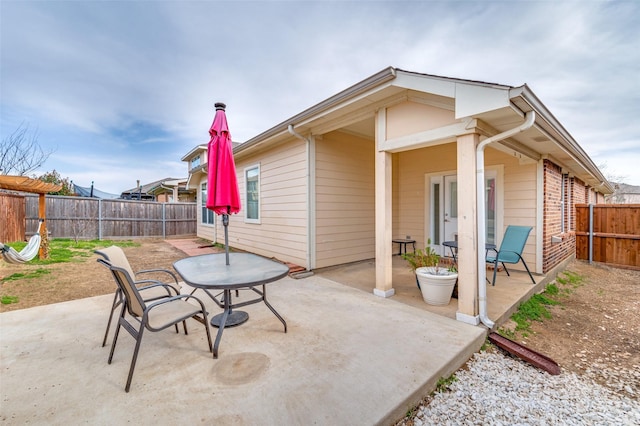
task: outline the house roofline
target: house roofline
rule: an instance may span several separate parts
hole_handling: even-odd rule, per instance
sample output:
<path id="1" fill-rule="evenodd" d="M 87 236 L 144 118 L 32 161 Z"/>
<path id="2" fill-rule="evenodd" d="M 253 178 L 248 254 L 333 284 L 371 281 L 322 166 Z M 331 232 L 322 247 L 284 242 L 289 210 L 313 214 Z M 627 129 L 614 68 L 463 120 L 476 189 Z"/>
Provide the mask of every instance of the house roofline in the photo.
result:
<path id="1" fill-rule="evenodd" d="M 590 174 L 605 187 L 604 189 L 610 193 L 614 193 L 614 188 L 588 155 L 560 122 L 547 108 L 544 104 L 533 92 L 526 83 L 523 86 L 512 88 L 509 95 L 511 100 L 518 97 L 522 98 L 536 113 L 539 118 L 544 119 L 551 128 L 560 136 L 556 142 L 564 149 L 579 159 L 580 163 L 582 163 Z"/>
<path id="2" fill-rule="evenodd" d="M 314 116 L 366 91 L 396 78 L 396 69 L 390 66 L 329 98 L 286 120 L 266 131 L 252 138 L 236 147 L 233 152 L 241 152 L 280 134 L 288 133 L 288 127 Z"/>
<path id="3" fill-rule="evenodd" d="M 186 154 L 181 158 L 181 161 L 186 161 L 196 153 L 196 152 L 201 151 L 206 151 L 207 149 L 207 144 L 199 144 L 193 148 Z"/>
<path id="4" fill-rule="evenodd" d="M 518 106 L 514 103 L 514 99 L 519 97 L 533 110 L 537 113 L 538 119 L 545 121 L 548 125 L 558 136 L 556 140 L 560 147 L 575 157 L 592 177 L 600 183 L 599 190 L 612 193 L 614 189 L 591 159 L 575 140 L 526 84 L 516 87 L 508 85 L 440 76 L 430 74 L 411 72 L 390 66 L 382 70 L 292 117 L 261 133 L 245 142 L 234 147 L 234 153 L 240 153 L 259 145 L 266 143 L 271 139 L 280 136 L 289 135 L 288 128 L 309 120 L 345 102 L 393 80 L 400 74 L 424 77 L 454 83 L 459 83 L 489 87 L 509 91 L 509 97 L 512 107 L 519 111 Z M 183 157 L 183 161 L 195 151 L 195 149 Z M 523 115 L 528 111 L 522 111 Z"/>

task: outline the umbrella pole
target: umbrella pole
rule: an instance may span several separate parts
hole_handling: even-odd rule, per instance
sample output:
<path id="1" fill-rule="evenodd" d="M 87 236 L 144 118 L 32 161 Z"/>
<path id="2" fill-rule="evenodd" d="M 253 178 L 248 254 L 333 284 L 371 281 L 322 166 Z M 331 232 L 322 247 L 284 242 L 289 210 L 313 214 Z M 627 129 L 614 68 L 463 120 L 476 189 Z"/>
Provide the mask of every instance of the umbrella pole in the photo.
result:
<path id="1" fill-rule="evenodd" d="M 226 264 L 227 266 L 230 265 L 229 258 L 229 249 L 228 234 L 229 214 L 223 214 L 223 221 L 225 237 L 225 244 Z"/>

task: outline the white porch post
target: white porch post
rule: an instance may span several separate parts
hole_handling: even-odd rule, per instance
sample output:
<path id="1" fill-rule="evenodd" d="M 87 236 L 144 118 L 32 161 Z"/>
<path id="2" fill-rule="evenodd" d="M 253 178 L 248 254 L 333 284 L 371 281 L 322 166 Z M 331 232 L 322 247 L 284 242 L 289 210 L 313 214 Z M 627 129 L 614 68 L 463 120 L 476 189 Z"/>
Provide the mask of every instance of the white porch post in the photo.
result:
<path id="1" fill-rule="evenodd" d="M 376 143 L 375 166 L 375 234 L 376 256 L 376 286 L 374 290 L 374 294 L 381 297 L 391 297 L 394 293 L 392 286 L 392 153 L 380 150 L 381 144 L 384 140 L 386 132 L 386 110 L 382 109 L 376 113 Z"/>
<path id="2" fill-rule="evenodd" d="M 469 134 L 457 137 L 457 160 L 458 244 L 458 310 L 455 317 L 461 321 L 477 325 L 479 321 L 478 295 L 477 284 L 478 280 L 477 259 L 477 250 L 485 250 L 477 246 L 476 163 L 476 146 L 479 141 L 479 134 Z"/>

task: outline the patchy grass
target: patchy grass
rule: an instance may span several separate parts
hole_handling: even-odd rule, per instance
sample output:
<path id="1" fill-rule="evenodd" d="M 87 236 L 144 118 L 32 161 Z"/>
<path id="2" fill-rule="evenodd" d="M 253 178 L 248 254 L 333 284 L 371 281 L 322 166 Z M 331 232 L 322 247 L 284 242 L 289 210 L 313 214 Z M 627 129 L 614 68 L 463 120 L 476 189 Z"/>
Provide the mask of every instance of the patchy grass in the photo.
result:
<path id="1" fill-rule="evenodd" d="M 42 268 L 38 268 L 38 269 L 31 271 L 23 273 L 15 273 L 1 279 L 2 282 L 9 281 L 13 281 L 23 279 L 29 279 L 38 278 L 45 275 L 50 274 L 49 270 Z"/>
<path id="2" fill-rule="evenodd" d="M 511 316 L 511 320 L 516 324 L 515 329 L 499 328 L 498 333 L 510 339 L 515 339 L 519 333 L 522 337 L 527 337 L 531 332 L 531 325 L 533 321 L 542 322 L 553 317 L 548 307 L 562 304 L 562 299 L 570 294 L 575 289 L 581 285 L 585 278 L 571 271 L 567 270 L 560 273 L 554 282 L 550 283 L 542 293 L 533 295 L 530 299 L 520 305 L 517 311 Z"/>
<path id="3" fill-rule="evenodd" d="M 5 295 L 0 298 L 0 303 L 5 305 L 9 304 L 16 303 L 19 301 L 18 297 L 16 296 Z"/>

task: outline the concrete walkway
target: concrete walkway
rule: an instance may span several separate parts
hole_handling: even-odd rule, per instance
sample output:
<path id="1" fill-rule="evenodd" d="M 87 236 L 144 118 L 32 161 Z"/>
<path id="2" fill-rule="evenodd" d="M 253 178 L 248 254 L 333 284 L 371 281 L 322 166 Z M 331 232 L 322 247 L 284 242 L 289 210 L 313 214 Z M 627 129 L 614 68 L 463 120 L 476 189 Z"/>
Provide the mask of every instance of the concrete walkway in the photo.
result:
<path id="1" fill-rule="evenodd" d="M 125 394 L 124 387 L 133 350 L 133 339 L 126 333 L 121 333 L 112 365 L 106 364 L 110 348 L 100 346 L 112 298 L 108 295 L 0 314 L 0 419 L 7 424 L 188 424 L 257 425 L 278 424 L 359 425 L 390 424 L 401 417 L 435 387 L 437 380 L 454 372 L 483 344 L 486 330 L 389 299 L 383 299 L 317 275 L 297 280 L 288 277 L 267 287 L 269 300 L 288 323 L 289 331 L 285 335 L 281 324 L 263 303 L 242 308 L 251 315 L 249 321 L 241 326 L 225 330 L 220 347 L 220 357 L 215 361 L 208 351 L 203 326 L 193 320 L 189 321 L 189 336 L 169 331 L 145 334 L 130 392 Z M 221 310 L 202 293 L 197 293 L 213 315 Z"/>

